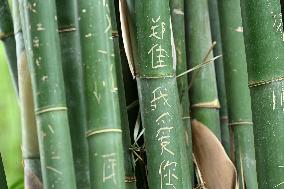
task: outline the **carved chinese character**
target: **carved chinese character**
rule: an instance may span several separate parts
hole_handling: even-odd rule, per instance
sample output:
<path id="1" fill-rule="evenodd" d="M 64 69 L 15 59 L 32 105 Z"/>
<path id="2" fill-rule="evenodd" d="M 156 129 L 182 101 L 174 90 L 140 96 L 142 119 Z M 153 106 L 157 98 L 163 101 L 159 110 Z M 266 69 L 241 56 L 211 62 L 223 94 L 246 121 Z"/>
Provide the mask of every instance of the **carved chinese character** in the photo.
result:
<path id="1" fill-rule="evenodd" d="M 172 106 L 168 103 L 168 96 L 167 92 L 168 92 L 166 88 L 159 87 L 154 90 L 153 89 L 152 95 L 153 93 L 153 99 L 151 100 L 151 104 L 152 110 L 156 110 L 158 102 L 162 102 L 165 107 L 166 105 L 170 107 Z"/>
<path id="2" fill-rule="evenodd" d="M 165 124 L 166 123 L 166 119 L 167 119 L 169 123 L 172 118 L 171 116 L 167 111 L 166 113 L 162 113 L 156 120 L 156 124 L 157 122 L 159 126 L 161 122 L 162 123 Z"/>
<path id="3" fill-rule="evenodd" d="M 105 182 L 109 180 L 111 180 L 115 185 L 117 182 L 115 177 L 116 175 L 115 169 L 116 165 L 116 160 L 115 158 L 116 154 L 114 153 L 111 154 L 103 155 L 102 156 L 104 160 L 103 167 L 103 182 Z"/>
<path id="4" fill-rule="evenodd" d="M 160 174 L 161 182 L 161 189 L 162 189 L 164 185 L 168 186 L 172 188 L 176 189 L 175 185 L 173 184 L 173 180 L 178 180 L 178 178 L 176 174 L 175 173 L 177 165 L 177 163 L 176 162 L 172 162 L 164 160 L 160 165 L 159 174 Z"/>
<path id="5" fill-rule="evenodd" d="M 161 45 L 156 44 L 149 50 L 148 54 L 151 54 L 152 58 L 152 68 L 161 68 L 166 66 L 168 65 L 164 64 L 166 56 L 167 57 L 169 57 L 167 51 L 164 49 L 163 49 Z"/>
<path id="6" fill-rule="evenodd" d="M 161 149 L 161 154 L 162 156 L 164 152 L 167 152 L 174 156 L 176 154 L 168 148 L 168 144 L 169 146 L 171 142 L 170 139 L 171 139 L 170 137 L 170 133 L 173 128 L 174 127 L 162 127 L 164 128 L 160 128 L 157 132 L 156 137 L 160 143 Z"/>

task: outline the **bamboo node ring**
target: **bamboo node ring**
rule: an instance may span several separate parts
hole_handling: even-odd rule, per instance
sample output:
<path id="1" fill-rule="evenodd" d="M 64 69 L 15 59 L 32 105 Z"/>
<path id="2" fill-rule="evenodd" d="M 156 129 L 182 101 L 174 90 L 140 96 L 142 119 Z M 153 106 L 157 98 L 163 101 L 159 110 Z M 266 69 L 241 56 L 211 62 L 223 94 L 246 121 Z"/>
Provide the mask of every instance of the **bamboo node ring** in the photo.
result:
<path id="1" fill-rule="evenodd" d="M 131 183 L 136 182 L 136 177 L 134 176 L 126 176 L 125 179 L 125 183 Z"/>
<path id="2" fill-rule="evenodd" d="M 35 111 L 35 115 L 37 115 L 49 112 L 60 111 L 66 111 L 67 109 L 67 107 L 49 107 L 47 108 L 42 108 L 38 110 Z"/>
<path id="3" fill-rule="evenodd" d="M 76 31 L 76 28 L 74 27 L 70 27 L 68 28 L 62 28 L 58 29 L 58 32 L 61 33 L 71 32 Z"/>
<path id="4" fill-rule="evenodd" d="M 255 81 L 249 82 L 249 86 L 248 84 L 249 88 L 251 88 L 256 87 L 269 84 L 276 82 L 282 81 L 284 80 L 284 76 L 276 78 L 274 78 L 270 79 L 272 80 L 267 80 Z"/>
<path id="5" fill-rule="evenodd" d="M 120 129 L 94 129 L 96 130 L 91 130 L 87 132 L 86 133 L 86 137 L 89 137 L 97 134 L 106 133 L 112 132 L 115 133 L 122 133 L 122 130 Z"/>
<path id="6" fill-rule="evenodd" d="M 229 123 L 229 126 L 233 126 L 244 125 L 253 125 L 253 122 L 251 121 L 238 121 L 240 122 L 235 122 Z"/>
<path id="7" fill-rule="evenodd" d="M 119 35 L 118 31 L 112 31 L 112 37 L 114 38 L 119 37 Z"/>

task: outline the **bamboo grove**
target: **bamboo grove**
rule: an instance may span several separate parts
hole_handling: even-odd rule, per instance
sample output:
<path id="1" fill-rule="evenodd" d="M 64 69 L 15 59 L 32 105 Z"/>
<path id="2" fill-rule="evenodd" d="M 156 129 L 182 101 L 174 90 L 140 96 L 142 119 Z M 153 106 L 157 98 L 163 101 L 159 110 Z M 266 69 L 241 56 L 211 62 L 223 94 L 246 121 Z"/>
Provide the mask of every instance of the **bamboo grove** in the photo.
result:
<path id="1" fill-rule="evenodd" d="M 282 1 L 270 0 L 71 0 L 0 0 L 0 38 L 5 48 L 11 76 L 21 111 L 22 154 L 24 174 L 24 186 L 28 189 L 209 189 L 265 189 L 284 188 L 284 166 L 284 40 L 282 12 Z M 0 152 L 0 189 L 8 188 L 3 160 L 6 156 Z"/>

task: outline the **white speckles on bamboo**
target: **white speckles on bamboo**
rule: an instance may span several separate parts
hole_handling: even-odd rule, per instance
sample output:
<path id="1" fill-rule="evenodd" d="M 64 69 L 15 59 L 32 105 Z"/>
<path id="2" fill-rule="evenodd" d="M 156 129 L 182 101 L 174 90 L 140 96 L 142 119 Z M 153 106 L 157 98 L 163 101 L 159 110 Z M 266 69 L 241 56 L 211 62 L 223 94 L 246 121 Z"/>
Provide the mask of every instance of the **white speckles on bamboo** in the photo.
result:
<path id="1" fill-rule="evenodd" d="M 275 188 L 276 188 L 284 184 L 284 182 L 282 182 L 278 184 L 274 186 L 272 187 Z"/>
<path id="2" fill-rule="evenodd" d="M 243 28 L 244 27 L 240 26 L 234 30 L 237 32 L 242 33 L 243 33 Z"/>
<path id="3" fill-rule="evenodd" d="M 107 33 L 109 30 L 110 32 L 111 26 L 111 20 L 109 16 L 110 15 L 106 15 L 106 20 L 107 18 L 108 25 L 104 32 Z"/>
<path id="4" fill-rule="evenodd" d="M 82 13 L 86 13 L 88 11 L 86 9 L 82 9 Z"/>
<path id="5" fill-rule="evenodd" d="M 104 54 L 108 54 L 108 52 L 104 50 L 98 50 L 98 52 Z"/>
<path id="6" fill-rule="evenodd" d="M 92 36 L 92 33 L 89 33 L 84 36 L 87 38 L 88 38 Z"/>
<path id="7" fill-rule="evenodd" d="M 37 26 L 37 31 L 44 31 L 45 29 L 41 23 L 38 23 Z"/>
<path id="8" fill-rule="evenodd" d="M 46 169 L 50 170 L 58 174 L 62 175 L 63 173 L 55 168 L 48 166 L 46 166 Z"/>
<path id="9" fill-rule="evenodd" d="M 273 94 L 273 110 L 275 110 L 276 106 L 276 98 L 274 90 L 272 96 Z"/>
<path id="10" fill-rule="evenodd" d="M 178 9 L 173 9 L 173 13 L 176 15 L 184 15 L 184 12 L 182 10 Z"/>
<path id="11" fill-rule="evenodd" d="M 43 76 L 42 79 L 42 81 L 47 81 L 48 80 L 48 76 Z"/>
<path id="12" fill-rule="evenodd" d="M 102 83 L 104 88 L 106 85 L 104 80 Z"/>
<path id="13" fill-rule="evenodd" d="M 48 127 L 51 133 L 54 134 L 54 131 L 51 125 L 48 125 Z"/>

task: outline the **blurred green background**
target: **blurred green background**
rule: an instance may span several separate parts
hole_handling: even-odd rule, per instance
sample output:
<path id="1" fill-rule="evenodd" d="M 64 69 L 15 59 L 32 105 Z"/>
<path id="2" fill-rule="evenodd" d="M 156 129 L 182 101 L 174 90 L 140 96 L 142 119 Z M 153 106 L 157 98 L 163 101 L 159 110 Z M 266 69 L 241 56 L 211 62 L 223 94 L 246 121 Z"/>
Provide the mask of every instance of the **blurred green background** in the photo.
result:
<path id="1" fill-rule="evenodd" d="M 20 113 L 18 101 L 10 75 L 4 49 L 2 44 L 0 41 L 0 152 L 1 152 L 5 168 L 6 175 L 8 183 L 10 189 L 22 189 L 23 175 L 23 167 L 21 157 L 21 136 L 20 117 Z"/>

